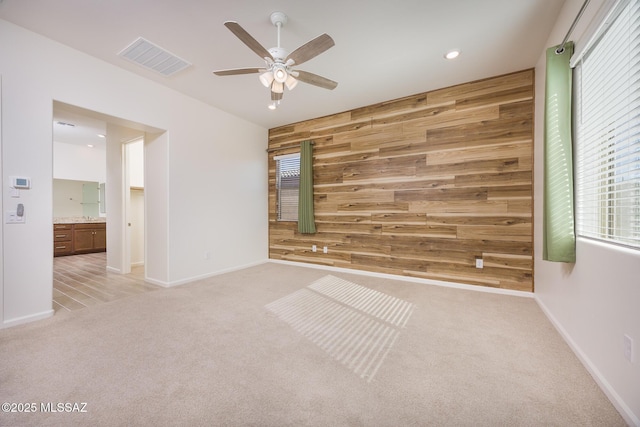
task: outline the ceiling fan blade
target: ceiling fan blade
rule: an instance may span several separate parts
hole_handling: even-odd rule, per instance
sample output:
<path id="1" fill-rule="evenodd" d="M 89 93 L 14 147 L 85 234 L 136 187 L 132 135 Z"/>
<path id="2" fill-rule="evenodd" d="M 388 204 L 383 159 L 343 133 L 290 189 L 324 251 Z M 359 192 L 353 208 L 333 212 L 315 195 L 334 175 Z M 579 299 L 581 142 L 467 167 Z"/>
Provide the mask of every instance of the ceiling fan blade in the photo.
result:
<path id="1" fill-rule="evenodd" d="M 299 47 L 290 54 L 287 58 L 293 60 L 297 66 L 315 57 L 335 45 L 334 41 L 328 34 L 323 34 Z"/>
<path id="2" fill-rule="evenodd" d="M 223 24 L 230 30 L 230 31 L 259 56 L 262 58 L 273 58 L 269 51 L 265 48 L 246 31 L 236 22 L 232 21 L 228 21 Z"/>
<path id="3" fill-rule="evenodd" d="M 265 69 L 261 68 L 243 68 L 239 69 L 233 69 L 221 70 L 213 71 L 214 74 L 220 76 L 236 75 L 247 74 L 259 73 L 265 71 Z"/>
<path id="4" fill-rule="evenodd" d="M 303 71 L 296 70 L 297 77 L 294 73 L 294 77 L 303 82 L 327 89 L 332 90 L 337 87 L 338 83 L 324 77 L 311 73 Z"/>
<path id="5" fill-rule="evenodd" d="M 282 99 L 283 95 L 283 93 L 277 93 L 272 91 L 271 94 L 271 100 L 274 101 L 278 101 Z"/>

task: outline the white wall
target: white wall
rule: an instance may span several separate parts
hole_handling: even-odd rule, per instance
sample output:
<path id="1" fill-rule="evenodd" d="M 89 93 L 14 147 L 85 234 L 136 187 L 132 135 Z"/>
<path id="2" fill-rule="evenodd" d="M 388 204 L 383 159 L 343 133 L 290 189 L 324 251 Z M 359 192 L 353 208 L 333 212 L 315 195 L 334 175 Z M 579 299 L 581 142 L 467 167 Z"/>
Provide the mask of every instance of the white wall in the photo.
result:
<path id="1" fill-rule="evenodd" d="M 535 255 L 535 295 L 540 305 L 628 422 L 640 426 L 640 252 L 596 243 L 583 239 L 577 239 L 577 261 L 575 265 L 542 261 L 543 145 L 545 60 L 544 51 L 536 68 L 535 191 Z M 560 44 L 584 0 L 567 0 L 546 47 Z M 576 40 L 605 0 L 592 0 L 571 39 Z M 627 334 L 635 340 L 635 359 L 632 364 L 623 357 L 623 334 Z"/>
<path id="2" fill-rule="evenodd" d="M 129 178 L 129 186 L 135 188 L 130 189 L 129 208 L 129 216 L 127 220 L 130 232 L 130 259 L 131 265 L 140 265 L 144 264 L 144 218 L 145 214 L 144 207 L 144 142 L 141 138 L 140 140 L 126 144 Z"/>
<path id="3" fill-rule="evenodd" d="M 130 192 L 130 212 L 129 221 L 131 224 L 130 228 L 131 238 L 130 259 L 131 265 L 144 265 L 144 190 L 140 189 L 132 189 Z"/>
<path id="4" fill-rule="evenodd" d="M 144 188 L 144 143 L 143 139 L 141 139 L 127 144 L 127 156 L 129 164 L 129 185 L 132 187 L 137 187 Z"/>
<path id="5" fill-rule="evenodd" d="M 105 182 L 106 176 L 106 153 L 104 148 L 82 146 L 73 144 L 58 142 L 54 142 L 53 171 L 53 177 L 57 179 L 85 181 Z"/>
<path id="6" fill-rule="evenodd" d="M 3 253 L 3 325 L 7 326 L 51 315 L 53 245 L 52 240 L 52 191 L 53 161 L 52 125 L 54 100 L 167 131 L 146 137 L 145 195 L 148 199 L 146 223 L 148 232 L 146 270 L 151 279 L 168 286 L 267 260 L 267 130 L 140 77 L 71 49 L 0 19 L 0 40 L 11 40 L 11 43 L 0 43 L 0 73 L 2 77 L 2 168 L 4 209 L 14 209 L 18 202 L 24 203 L 27 223 L 19 225 L 2 225 Z M 31 176 L 33 189 L 22 191 L 22 199 L 12 199 L 5 190 L 10 175 Z M 205 250 L 211 253 L 210 259 L 203 259 Z"/>

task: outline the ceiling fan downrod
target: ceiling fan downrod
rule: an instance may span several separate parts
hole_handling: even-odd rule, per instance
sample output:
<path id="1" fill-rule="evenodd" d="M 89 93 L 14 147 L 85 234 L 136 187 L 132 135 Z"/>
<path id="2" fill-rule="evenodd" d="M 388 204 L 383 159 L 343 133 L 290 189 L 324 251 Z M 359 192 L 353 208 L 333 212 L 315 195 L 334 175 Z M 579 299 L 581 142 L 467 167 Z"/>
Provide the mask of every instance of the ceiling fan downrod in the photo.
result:
<path id="1" fill-rule="evenodd" d="M 270 19 L 273 25 L 277 27 L 277 48 L 280 49 L 281 47 L 280 31 L 282 26 L 287 23 L 288 19 L 287 15 L 282 12 L 276 11 L 271 14 Z"/>

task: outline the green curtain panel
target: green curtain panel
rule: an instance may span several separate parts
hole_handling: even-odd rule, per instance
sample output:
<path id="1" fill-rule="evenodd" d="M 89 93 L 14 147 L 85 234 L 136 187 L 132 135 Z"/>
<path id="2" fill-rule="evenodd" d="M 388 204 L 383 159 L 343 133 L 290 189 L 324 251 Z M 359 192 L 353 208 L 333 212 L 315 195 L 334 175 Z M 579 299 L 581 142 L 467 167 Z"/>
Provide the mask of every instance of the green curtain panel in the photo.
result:
<path id="1" fill-rule="evenodd" d="M 299 190 L 298 213 L 298 232 L 304 234 L 312 234 L 316 232 L 314 213 L 313 180 L 313 147 L 311 141 L 304 141 L 301 143 L 300 162 L 300 179 Z"/>
<path id="2" fill-rule="evenodd" d="M 572 129 L 572 71 L 570 65 L 570 58 L 573 52 L 573 42 L 568 42 L 561 53 L 557 53 L 558 46 L 547 49 L 546 56 L 545 115 L 544 130 L 544 196 L 543 219 L 543 259 L 549 261 L 575 263 L 574 199 L 573 190 L 573 160 L 571 135 Z"/>

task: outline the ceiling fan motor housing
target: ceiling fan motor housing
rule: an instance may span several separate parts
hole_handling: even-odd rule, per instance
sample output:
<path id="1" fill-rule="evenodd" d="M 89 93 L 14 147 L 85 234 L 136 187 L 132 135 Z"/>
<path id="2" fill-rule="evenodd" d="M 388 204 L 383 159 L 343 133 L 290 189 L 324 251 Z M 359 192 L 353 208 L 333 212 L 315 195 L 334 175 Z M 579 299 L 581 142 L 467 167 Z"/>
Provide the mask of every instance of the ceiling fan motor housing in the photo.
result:
<path id="1" fill-rule="evenodd" d="M 269 53 L 273 56 L 274 62 L 280 62 L 284 63 L 285 58 L 287 58 L 288 54 L 288 53 L 284 48 L 278 47 L 275 47 L 268 49 Z"/>

